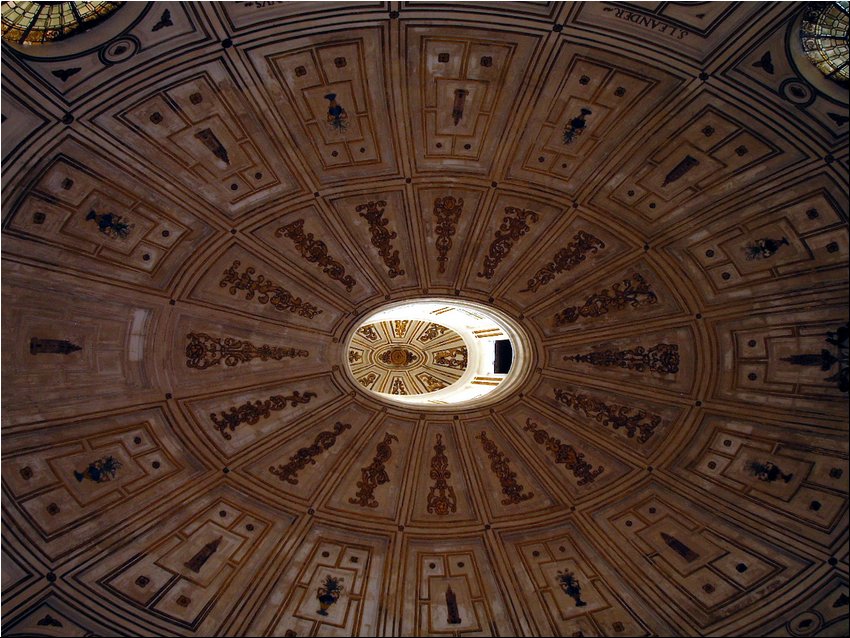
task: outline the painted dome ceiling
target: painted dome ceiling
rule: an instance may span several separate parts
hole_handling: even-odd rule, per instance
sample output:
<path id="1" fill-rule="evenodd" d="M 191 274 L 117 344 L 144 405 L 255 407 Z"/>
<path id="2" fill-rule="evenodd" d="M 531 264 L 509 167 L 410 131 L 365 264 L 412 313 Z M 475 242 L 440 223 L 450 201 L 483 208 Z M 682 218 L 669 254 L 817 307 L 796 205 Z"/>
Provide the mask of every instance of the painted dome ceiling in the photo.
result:
<path id="1" fill-rule="evenodd" d="M 443 325 L 426 321 L 404 320 L 392 320 L 367 324 L 357 329 L 350 344 L 348 359 L 350 370 L 360 384 L 376 392 L 393 395 L 429 394 L 448 387 L 459 381 L 467 367 L 467 347 L 461 335 Z"/>
<path id="2" fill-rule="evenodd" d="M 3 217 L 2 628 L 4 635 L 844 635 L 848 627 L 848 91 L 812 66 L 800 42 L 803 3 L 128 2 L 82 33 L 38 46 L 3 41 L 2 154 Z M 400 405 L 368 391 L 347 369 L 359 347 L 365 372 L 421 369 L 448 384 L 461 371 L 415 340 L 429 326 L 410 325 L 400 338 L 382 329 L 380 349 L 355 330 L 387 304 L 445 297 L 493 308 L 522 327 L 525 374 L 512 390 L 460 406 Z"/>

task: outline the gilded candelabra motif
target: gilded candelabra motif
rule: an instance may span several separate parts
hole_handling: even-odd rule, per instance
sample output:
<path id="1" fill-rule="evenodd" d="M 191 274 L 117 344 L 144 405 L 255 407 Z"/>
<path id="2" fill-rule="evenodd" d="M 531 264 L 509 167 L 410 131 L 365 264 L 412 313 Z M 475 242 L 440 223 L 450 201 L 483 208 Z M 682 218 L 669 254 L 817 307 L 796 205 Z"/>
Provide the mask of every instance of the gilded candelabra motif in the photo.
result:
<path id="1" fill-rule="evenodd" d="M 512 207 L 505 207 L 506 214 L 501 225 L 495 234 L 495 239 L 491 244 L 487 255 L 484 260 L 484 266 L 482 271 L 478 273 L 479 277 L 490 279 L 494 276 L 495 269 L 508 254 L 512 247 L 514 242 L 527 233 L 530 229 L 529 223 L 536 223 L 539 219 L 539 215 L 534 211 Z"/>
<path id="2" fill-rule="evenodd" d="M 624 428 L 628 437 L 632 438 L 639 432 L 637 440 L 644 444 L 653 435 L 655 430 L 661 423 L 661 416 L 650 413 L 644 410 L 613 404 L 609 405 L 600 400 L 583 393 L 575 393 L 556 388 L 554 391 L 556 399 L 561 403 L 594 419 L 605 426 L 610 426 L 615 430 Z"/>
<path id="3" fill-rule="evenodd" d="M 338 281 L 344 285 L 347 291 L 351 292 L 357 282 L 349 275 L 345 275 L 345 268 L 328 254 L 328 249 L 325 243 L 315 239 L 312 233 L 304 233 L 304 219 L 300 219 L 279 228 L 274 232 L 276 237 L 284 236 L 292 240 L 295 246 L 306 260 L 311 263 L 316 263 L 330 279 Z"/>
<path id="4" fill-rule="evenodd" d="M 235 259 L 233 264 L 224 271 L 224 276 L 220 282 L 222 288 L 230 286 L 229 291 L 231 295 L 236 295 L 238 289 L 246 291 L 245 299 L 250 300 L 257 296 L 257 301 L 261 304 L 269 303 L 278 310 L 293 312 L 303 317 L 312 318 L 323 312 L 315 306 L 302 300 L 280 286 L 260 275 L 255 279 L 251 276 L 256 273 L 256 269 L 252 267 L 247 267 L 245 273 L 239 274 L 238 269 L 241 262 Z"/>
<path id="5" fill-rule="evenodd" d="M 411 323 L 411 320 L 393 320 L 391 326 L 392 324 L 393 335 L 398 339 L 402 339 Z"/>
<path id="6" fill-rule="evenodd" d="M 551 452 L 555 463 L 564 465 L 579 480 L 577 485 L 581 486 L 591 483 L 604 471 L 604 467 L 593 468 L 592 464 L 585 460 L 585 455 L 577 450 L 572 445 L 562 443 L 560 439 L 550 436 L 546 430 L 542 429 L 529 417 L 523 430 L 531 432 L 535 442 L 544 446 L 547 451 Z"/>
<path id="7" fill-rule="evenodd" d="M 226 430 L 234 431 L 242 423 L 253 425 L 258 423 L 261 418 L 268 418 L 271 412 L 285 409 L 288 403 L 291 407 L 308 403 L 310 399 L 318 395 L 313 392 L 306 392 L 302 395 L 299 391 L 294 391 L 290 396 L 274 395 L 265 401 L 256 400 L 247 402 L 239 406 L 232 407 L 226 411 L 222 411 L 218 416 L 214 413 L 210 414 L 210 418 L 225 440 L 229 440 L 233 437 Z"/>
<path id="8" fill-rule="evenodd" d="M 355 497 L 348 499 L 349 503 L 372 508 L 376 508 L 379 504 L 374 497 L 374 492 L 377 487 L 389 482 L 389 477 L 386 471 L 385 464 L 391 457 L 392 451 L 390 446 L 392 441 L 398 442 L 398 438 L 393 434 L 385 433 L 384 438 L 377 445 L 377 451 L 370 465 L 361 469 L 361 480 L 357 482 L 358 490 Z"/>
<path id="9" fill-rule="evenodd" d="M 213 337 L 205 333 L 188 333 L 187 338 L 189 342 L 186 347 L 187 367 L 199 369 L 205 369 L 219 364 L 223 361 L 225 365 L 231 367 L 258 358 L 262 361 L 275 360 L 281 360 L 286 358 L 308 357 L 309 351 L 299 349 L 278 347 L 267 345 L 256 346 L 248 341 L 231 338 Z"/>
<path id="10" fill-rule="evenodd" d="M 452 238 L 456 232 L 456 226 L 462 213 L 463 199 L 447 196 L 442 198 L 436 198 L 434 204 L 434 215 L 438 221 L 435 226 L 438 268 L 439 273 L 445 273 L 445 265 L 448 260 L 448 252 L 452 246 Z"/>
<path id="11" fill-rule="evenodd" d="M 679 369 L 680 358 L 677 344 L 659 343 L 647 349 L 641 346 L 632 349 L 620 350 L 605 350 L 563 357 L 564 360 L 568 360 L 606 367 L 618 367 L 640 372 L 649 371 L 664 374 L 675 374 Z"/>
<path id="12" fill-rule="evenodd" d="M 367 221 L 371 234 L 371 243 L 378 249 L 378 253 L 387 267 L 389 276 L 393 278 L 406 274 L 400 267 L 399 251 L 392 248 L 391 240 L 397 238 L 397 233 L 387 229 L 389 221 L 383 217 L 386 201 L 369 202 L 357 206 L 355 210 Z"/>
<path id="13" fill-rule="evenodd" d="M 298 484 L 297 473 L 307 466 L 316 464 L 315 458 L 334 445 L 338 436 L 351 427 L 351 425 L 337 421 L 331 431 L 326 430 L 319 433 L 311 446 L 301 448 L 293 455 L 289 459 L 287 464 L 269 468 L 270 473 L 277 476 L 280 480 L 294 485 Z"/>
<path id="14" fill-rule="evenodd" d="M 581 307 L 574 306 L 567 308 L 556 314 L 554 323 L 558 326 L 575 322 L 581 317 L 598 317 L 613 311 L 621 310 L 629 306 L 636 307 L 657 303 L 657 295 L 652 291 L 650 286 L 640 274 L 634 272 L 631 278 L 612 285 L 610 290 L 606 288 L 600 292 L 589 296 Z"/>
<path id="15" fill-rule="evenodd" d="M 568 245 L 557 252 L 553 260 L 538 270 L 532 278 L 528 280 L 527 287 L 519 292 L 535 292 L 541 287 L 552 281 L 558 274 L 570 270 L 586 260 L 588 254 L 594 254 L 606 246 L 603 241 L 584 231 L 578 231 Z"/>
<path id="16" fill-rule="evenodd" d="M 488 438 L 485 431 L 481 431 L 476 437 L 480 441 L 491 463 L 490 467 L 499 479 L 502 491 L 506 498 L 500 502 L 504 505 L 516 504 L 533 498 L 533 492 L 523 493 L 523 486 L 517 482 L 517 474 L 510 469 L 509 461 L 493 441 Z"/>
<path id="17" fill-rule="evenodd" d="M 457 502 L 454 490 L 447 482 L 451 475 L 448 469 L 448 460 L 445 454 L 446 447 L 442 444 L 442 435 L 437 433 L 436 442 L 434 447 L 435 453 L 431 460 L 430 478 L 436 482 L 430 488 L 427 500 L 427 511 L 432 514 L 445 515 L 456 512 L 457 508 Z"/>

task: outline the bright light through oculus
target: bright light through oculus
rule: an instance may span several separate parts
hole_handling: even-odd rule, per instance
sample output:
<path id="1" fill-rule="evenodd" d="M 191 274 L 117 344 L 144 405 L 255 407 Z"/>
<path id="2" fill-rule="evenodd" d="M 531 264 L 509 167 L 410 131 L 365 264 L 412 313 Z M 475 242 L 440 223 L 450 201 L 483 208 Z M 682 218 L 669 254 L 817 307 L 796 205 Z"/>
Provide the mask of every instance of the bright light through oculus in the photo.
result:
<path id="1" fill-rule="evenodd" d="M 505 317 L 499 317 L 484 306 L 453 301 L 427 300 L 397 305 L 378 311 L 360 322 L 351 336 L 347 351 L 348 368 L 356 383 L 366 391 L 403 404 L 438 405 L 455 405 L 482 399 L 502 386 L 515 369 L 515 353 L 511 336 L 516 330 Z"/>

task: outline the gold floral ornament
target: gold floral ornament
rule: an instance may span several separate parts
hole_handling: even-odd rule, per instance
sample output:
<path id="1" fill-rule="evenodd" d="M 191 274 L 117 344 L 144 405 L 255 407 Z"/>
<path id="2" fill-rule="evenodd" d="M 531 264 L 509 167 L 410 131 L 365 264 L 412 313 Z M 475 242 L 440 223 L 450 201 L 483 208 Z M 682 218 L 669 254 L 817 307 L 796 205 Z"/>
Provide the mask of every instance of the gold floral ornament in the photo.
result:
<path id="1" fill-rule="evenodd" d="M 38 45 L 61 40 L 88 29 L 105 19 L 126 3 L 122 2 L 89 1 L 85 2 L 37 2 L 3 1 L 2 6 L 2 36 L 5 40 L 24 45 Z"/>

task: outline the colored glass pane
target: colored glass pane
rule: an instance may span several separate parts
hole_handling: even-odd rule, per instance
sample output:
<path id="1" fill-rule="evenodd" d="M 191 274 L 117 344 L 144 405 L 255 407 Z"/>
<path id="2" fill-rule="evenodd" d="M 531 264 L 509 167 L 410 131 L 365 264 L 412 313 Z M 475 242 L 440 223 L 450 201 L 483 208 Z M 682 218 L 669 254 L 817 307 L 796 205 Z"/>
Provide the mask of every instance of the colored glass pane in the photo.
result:
<path id="1" fill-rule="evenodd" d="M 92 1 L 86 2 L 43 2 L 3 1 L 2 6 L 2 37 L 9 41 L 25 45 L 41 44 L 66 38 L 80 31 L 87 29 L 108 16 L 123 5 L 123 2 Z"/>
<path id="2" fill-rule="evenodd" d="M 839 1 L 812 3 L 807 6 L 802 20 L 800 33 L 802 48 L 811 62 L 827 77 L 843 84 L 847 83 L 850 78 L 850 43 L 848 43 L 848 30 L 850 30 L 850 18 L 848 14 L 848 0 L 837 0 Z"/>

